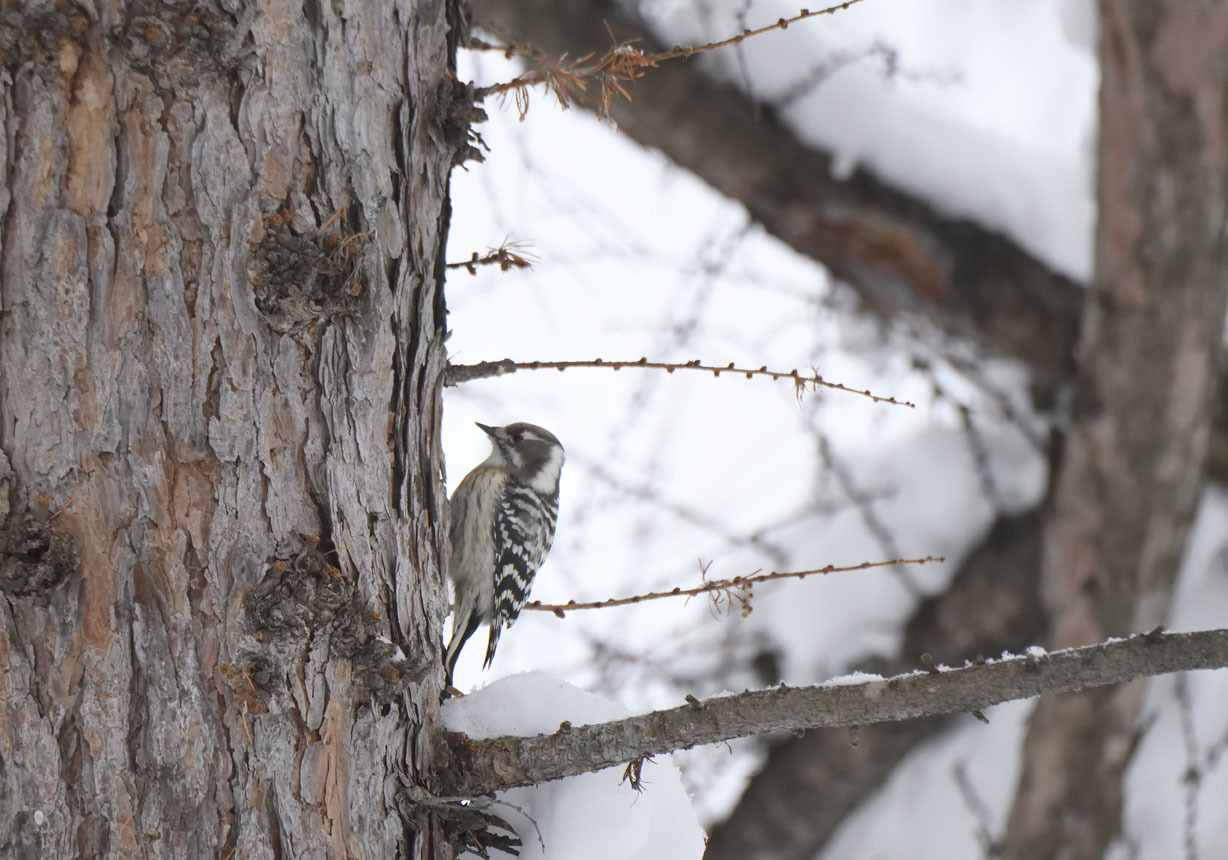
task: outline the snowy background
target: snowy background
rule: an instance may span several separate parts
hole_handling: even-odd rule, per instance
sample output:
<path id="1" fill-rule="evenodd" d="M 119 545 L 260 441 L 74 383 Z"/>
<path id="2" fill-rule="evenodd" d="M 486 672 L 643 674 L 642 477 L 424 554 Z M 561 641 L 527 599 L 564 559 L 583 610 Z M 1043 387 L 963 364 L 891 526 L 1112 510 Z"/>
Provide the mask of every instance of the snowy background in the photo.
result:
<path id="1" fill-rule="evenodd" d="M 760 686 L 777 676 L 793 686 L 828 679 L 866 656 L 893 652 L 900 626 L 922 596 L 941 590 L 998 514 L 1032 508 L 1045 490 L 1045 416 L 1030 413 L 1024 370 L 901 322 L 886 324 L 862 315 L 852 294 L 750 222 L 744 210 L 582 110 L 565 111 L 537 92 L 526 119 L 492 101 L 480 133 L 490 148 L 485 162 L 454 173 L 450 261 L 515 239 L 537 260 L 531 271 L 452 271 L 448 281 L 449 359 L 461 365 L 485 360 L 638 359 L 818 369 L 825 378 L 917 403 L 909 410 L 834 391 L 796 397 L 789 383 L 626 369 L 523 372 L 448 390 L 443 424 L 449 488 L 488 454 L 488 442 L 473 423 L 535 422 L 557 434 L 567 448 L 558 538 L 532 592 L 542 602 L 584 601 L 698 584 L 702 564 L 711 578 L 934 554 L 946 564 L 870 571 L 759 585 L 747 618 L 701 599 L 664 601 L 566 616 L 527 612 L 502 640 L 492 670 L 480 672 L 481 646 L 467 648 L 456 673 L 460 688 L 495 687 L 450 709 L 449 720 L 490 721 L 490 732 L 549 731 L 587 711 L 568 689 L 522 672 L 541 672 L 619 703 L 610 713 L 676 706 L 683 697 Z M 860 165 L 948 211 L 1003 231 L 1055 268 L 1084 280 L 1091 270 L 1096 92 L 1094 7 L 1090 0 L 867 0 L 838 15 L 811 20 L 701 59 L 705 68 L 776 104 L 802 137 L 836 153 L 840 171 Z M 982 832 L 1000 833 L 1012 796 L 1029 702 L 992 709 L 988 728 L 972 720 L 914 753 L 874 800 L 848 821 L 824 857 L 983 857 Z M 1220 766 L 1228 691 L 1221 679 L 1207 673 L 1152 682 L 1144 719 L 1153 722 L 1131 769 L 1122 856 L 1180 856 L 1187 793 L 1181 776 L 1194 759 L 1209 767 L 1198 797 L 1198 836 L 1205 850 L 1228 843 L 1228 767 Z M 1218 626 L 1228 601 L 1224 537 L 1228 499 L 1208 491 L 1174 605 L 1173 630 Z M 674 756 L 701 825 L 725 815 L 761 760 L 754 740 Z M 644 5 L 667 42 L 704 42 L 797 12 L 780 3 L 672 0 Z M 516 795 L 557 842 L 543 856 L 568 857 L 559 798 L 589 797 L 586 789 L 554 786 Z M 649 792 L 637 798 L 612 771 L 592 776 L 634 813 L 652 817 L 655 794 L 671 804 L 672 767 L 663 758 L 644 769 Z M 512 78 L 519 68 L 495 55 L 466 54 L 460 75 L 483 85 Z M 654 836 L 609 857 L 686 857 Z M 517 698 L 541 703 L 541 719 L 507 712 Z M 1191 700 L 1194 726 L 1182 732 L 1176 701 Z M 609 798 L 589 804 L 598 822 Z"/>

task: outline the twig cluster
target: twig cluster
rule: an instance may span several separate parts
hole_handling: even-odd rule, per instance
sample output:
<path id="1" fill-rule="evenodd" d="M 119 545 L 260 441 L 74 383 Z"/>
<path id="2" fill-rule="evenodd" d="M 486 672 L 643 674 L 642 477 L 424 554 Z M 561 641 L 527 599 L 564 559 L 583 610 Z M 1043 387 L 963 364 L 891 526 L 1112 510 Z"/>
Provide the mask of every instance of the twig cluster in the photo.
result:
<path id="1" fill-rule="evenodd" d="M 533 256 L 525 252 L 522 243 L 510 241 L 506 241 L 497 248 L 491 248 L 484 254 L 480 255 L 475 250 L 469 259 L 456 262 L 447 263 L 445 268 L 450 269 L 465 268 L 470 275 L 476 275 L 479 266 L 498 265 L 501 271 L 508 271 L 512 269 L 527 269 L 533 266 Z"/>
<path id="2" fill-rule="evenodd" d="M 530 88 L 539 86 L 555 96 L 564 108 L 588 93 L 587 81 L 594 81 L 600 86 L 597 101 L 599 116 L 608 117 L 611 102 L 616 94 L 631 102 L 631 96 L 625 86 L 642 77 L 647 69 L 656 68 L 663 62 L 738 44 L 749 38 L 776 30 L 786 30 L 789 25 L 809 18 L 835 13 L 861 1 L 847 0 L 841 3 L 819 10 L 801 9 L 798 14 L 755 29 L 744 29 L 741 33 L 725 39 L 694 46 L 675 45 L 667 51 L 647 53 L 627 42 L 618 43 L 599 57 L 593 51 L 569 62 L 566 55 L 547 65 L 541 52 L 516 45 L 498 46 L 479 41 L 471 43 L 471 47 L 490 50 L 501 50 L 507 55 L 529 55 L 537 61 L 535 67 L 509 81 L 477 89 L 474 93 L 479 97 L 494 94 L 505 100 L 511 94 L 521 119 L 527 114 Z"/>
<path id="3" fill-rule="evenodd" d="M 549 611 L 562 618 L 568 610 L 594 609 L 633 604 L 651 600 L 673 597 L 689 597 L 706 593 L 724 594 L 729 598 L 730 604 L 742 601 L 737 595 L 747 595 L 750 588 L 757 583 L 780 579 L 797 578 L 841 572 L 849 572 L 905 564 L 920 564 L 945 561 L 944 557 L 926 556 L 921 558 L 866 562 L 845 566 L 828 565 L 822 568 L 783 572 L 773 571 L 765 573 L 759 571 L 749 574 L 726 579 L 706 581 L 698 586 L 687 588 L 676 587 L 668 591 L 647 593 L 621 598 L 612 598 L 600 601 L 586 602 L 569 601 L 565 604 L 544 604 L 539 601 L 530 601 L 522 607 L 527 610 Z"/>

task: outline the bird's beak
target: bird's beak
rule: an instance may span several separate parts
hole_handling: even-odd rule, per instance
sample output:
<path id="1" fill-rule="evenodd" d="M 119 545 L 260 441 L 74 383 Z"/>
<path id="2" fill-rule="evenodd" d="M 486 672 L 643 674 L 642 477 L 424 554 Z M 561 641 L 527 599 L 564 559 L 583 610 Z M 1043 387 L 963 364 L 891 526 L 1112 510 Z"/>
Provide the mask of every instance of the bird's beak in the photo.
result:
<path id="1" fill-rule="evenodd" d="M 498 428 L 491 426 L 486 425 L 479 422 L 474 423 L 488 435 L 493 437 L 495 435 Z"/>

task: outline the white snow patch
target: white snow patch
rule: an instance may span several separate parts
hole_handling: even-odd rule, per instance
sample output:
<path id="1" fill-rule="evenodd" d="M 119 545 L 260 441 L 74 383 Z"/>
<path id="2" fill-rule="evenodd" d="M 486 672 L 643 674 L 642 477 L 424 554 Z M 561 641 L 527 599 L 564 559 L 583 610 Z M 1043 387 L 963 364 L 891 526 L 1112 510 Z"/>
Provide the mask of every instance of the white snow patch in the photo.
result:
<path id="1" fill-rule="evenodd" d="M 622 782 L 621 766 L 536 786 L 499 792 L 498 799 L 509 806 L 496 805 L 493 811 L 514 826 L 522 841 L 521 859 L 582 857 L 593 860 L 680 860 L 702 857 L 705 837 L 671 756 L 659 756 L 643 765 L 644 791 L 638 794 Z M 564 720 L 575 726 L 593 724 L 629 716 L 626 708 L 605 698 L 579 689 L 546 673 L 526 673 L 504 678 L 461 698 L 449 700 L 440 710 L 446 728 L 480 739 L 509 735 L 552 734 Z"/>
<path id="2" fill-rule="evenodd" d="M 1118 848 L 1117 857 L 1220 856 L 1228 840 L 1228 759 L 1223 753 L 1228 743 L 1224 714 L 1228 712 L 1228 688 L 1222 670 L 1160 676 L 1150 680 L 1138 725 L 1147 729 L 1124 779 L 1123 829 L 1130 846 Z M 1186 549 L 1167 625 L 1173 632 L 1223 627 L 1228 613 L 1228 496 L 1221 487 L 1205 489 Z M 1190 782 L 1190 774 L 1196 774 L 1198 782 Z M 1187 846 L 1187 837 L 1192 838 L 1193 848 Z M 1181 695 L 1177 684 L 1185 685 Z"/>
<path id="3" fill-rule="evenodd" d="M 886 679 L 879 674 L 854 671 L 843 675 L 829 679 L 823 682 L 820 686 L 833 686 L 856 685 L 874 681 L 882 681 Z"/>
<path id="4" fill-rule="evenodd" d="M 959 729 L 943 734 L 916 750 L 895 770 L 885 786 L 845 822 L 819 858 L 942 858 L 946 860 L 981 860 L 988 854 L 980 840 L 980 826 L 987 826 L 992 834 L 1000 835 L 1018 777 L 1020 744 L 1034 700 L 1003 704 L 983 711 L 991 722 L 985 726 L 968 717 Z M 964 783 L 989 820 L 980 822 L 955 773 L 962 770 Z M 862 730 L 871 733 L 873 726 Z"/>

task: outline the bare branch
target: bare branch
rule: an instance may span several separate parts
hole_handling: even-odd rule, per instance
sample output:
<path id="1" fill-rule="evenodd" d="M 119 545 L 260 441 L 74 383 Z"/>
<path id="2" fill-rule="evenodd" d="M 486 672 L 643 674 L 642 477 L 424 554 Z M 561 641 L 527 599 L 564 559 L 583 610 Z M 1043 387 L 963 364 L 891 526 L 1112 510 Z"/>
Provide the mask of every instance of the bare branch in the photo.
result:
<path id="1" fill-rule="evenodd" d="M 745 592 L 756 583 L 787 578 L 803 578 L 813 575 L 822 575 L 839 572 L 849 572 L 889 566 L 946 561 L 943 557 L 927 556 L 914 559 L 896 559 L 845 566 L 828 565 L 821 568 L 797 571 L 756 573 L 724 579 L 708 581 L 698 586 L 685 589 L 677 587 L 665 592 L 653 592 L 622 598 L 612 598 L 600 601 L 578 603 L 573 601 L 563 604 L 544 604 L 539 601 L 529 601 L 522 608 L 528 610 L 549 611 L 562 618 L 567 611 L 604 608 L 633 604 L 651 600 L 673 597 L 688 597 L 700 594 L 720 592 L 724 593 Z"/>
<path id="2" fill-rule="evenodd" d="M 772 742 L 762 769 L 752 779 L 730 816 L 710 828 L 705 860 L 744 860 L 769 845 L 776 859 L 818 858 L 848 816 L 883 786 L 902 760 L 961 716 L 939 716 L 880 725 L 865 733 L 855 751 L 842 730 L 813 731 Z M 894 657 L 861 660 L 853 669 L 889 676 L 913 670 L 918 653 L 927 652 L 948 666 L 1006 651 L 1019 652 L 1044 635 L 1045 627 L 1038 591 L 1043 513 L 1035 511 L 1018 517 L 1002 517 L 967 558 L 946 589 L 923 600 L 903 628 L 903 638 Z"/>
<path id="3" fill-rule="evenodd" d="M 626 368 L 636 368 L 662 370 L 672 374 L 675 370 L 692 370 L 710 373 L 719 378 L 723 373 L 742 375 L 746 378 L 765 377 L 775 380 L 788 380 L 792 382 L 799 397 L 807 389 L 825 388 L 859 395 L 878 403 L 916 408 L 914 403 L 872 393 L 867 389 L 858 389 L 825 380 L 815 369 L 809 375 L 801 373 L 796 369 L 785 371 L 770 370 L 765 366 L 758 368 L 739 368 L 732 361 L 727 365 L 705 365 L 699 359 L 678 363 L 649 361 L 645 356 L 637 360 L 605 360 L 600 358 L 589 360 L 537 361 L 515 362 L 508 359 L 498 362 L 484 362 L 477 365 L 450 365 L 445 376 L 445 386 L 488 376 L 502 375 L 517 370 L 555 369 L 561 372 L 571 368 L 603 368 L 617 371 Z"/>
<path id="4" fill-rule="evenodd" d="M 450 764 L 438 774 L 443 791 L 468 796 L 600 770 L 647 756 L 762 733 L 838 726 L 851 727 L 982 709 L 999 703 L 1050 693 L 1081 691 L 1164 673 L 1228 667 L 1228 629 L 1175 634 L 1149 633 L 1090 646 L 979 663 L 935 673 L 920 672 L 856 684 L 840 684 L 795 688 L 781 687 L 710 699 L 603 724 L 568 727 L 553 734 L 526 738 L 510 736 L 475 741 L 462 733 L 446 734 Z"/>

